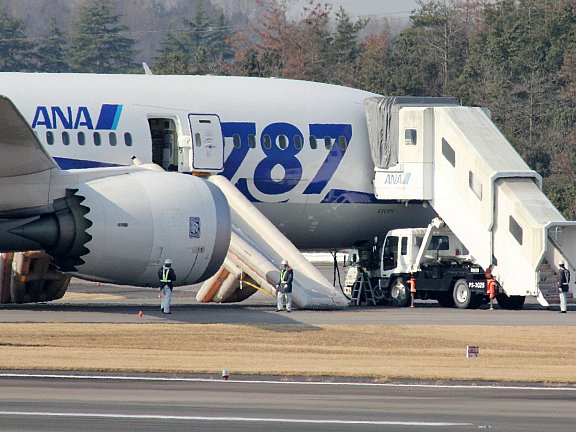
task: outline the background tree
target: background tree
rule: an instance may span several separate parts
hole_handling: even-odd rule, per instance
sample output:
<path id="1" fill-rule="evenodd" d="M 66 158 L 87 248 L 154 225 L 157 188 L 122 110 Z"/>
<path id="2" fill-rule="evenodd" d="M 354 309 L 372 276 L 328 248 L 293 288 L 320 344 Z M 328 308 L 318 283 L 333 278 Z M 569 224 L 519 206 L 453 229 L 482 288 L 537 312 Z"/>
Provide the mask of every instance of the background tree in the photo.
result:
<path id="1" fill-rule="evenodd" d="M 23 21 L 12 16 L 2 7 L 0 7 L 0 71 L 20 71 L 22 72 L 31 71 L 34 67 L 32 59 L 34 58 L 33 51 L 33 46 L 27 36 L 27 31 Z"/>
<path id="2" fill-rule="evenodd" d="M 70 69 L 68 62 L 68 35 L 62 30 L 54 16 L 52 16 L 50 22 L 47 33 L 40 43 L 37 48 L 38 56 L 38 62 L 37 69 L 42 72 L 56 73 L 61 72 L 68 72 Z"/>
<path id="3" fill-rule="evenodd" d="M 175 33 L 169 34 L 164 41 L 162 52 L 155 64 L 155 72 L 160 73 L 223 74 L 227 69 L 225 64 L 233 59 L 234 53 L 230 46 L 230 34 L 226 20 L 222 13 L 216 18 L 207 16 L 201 1 L 196 1 L 194 16 L 192 20 L 184 18 L 181 21 L 181 28 Z M 180 64 L 176 66 L 175 60 L 182 60 Z"/>
<path id="4" fill-rule="evenodd" d="M 128 30 L 127 26 L 120 24 L 120 15 L 115 13 L 109 0 L 89 0 L 79 8 L 77 20 L 73 24 L 73 32 L 71 40 L 70 57 L 70 64 L 73 71 L 79 72 L 102 73 L 115 73 L 128 72 L 134 69 L 133 57 L 134 53 L 134 39 L 124 36 Z"/>

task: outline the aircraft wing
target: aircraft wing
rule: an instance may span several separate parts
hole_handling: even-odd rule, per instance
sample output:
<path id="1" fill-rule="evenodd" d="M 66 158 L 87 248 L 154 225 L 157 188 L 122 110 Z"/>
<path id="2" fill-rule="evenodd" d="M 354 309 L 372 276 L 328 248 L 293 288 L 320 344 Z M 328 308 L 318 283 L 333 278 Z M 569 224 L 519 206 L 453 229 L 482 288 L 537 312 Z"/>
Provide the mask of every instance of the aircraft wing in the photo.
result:
<path id="1" fill-rule="evenodd" d="M 0 94 L 0 212 L 5 212 L 46 207 L 50 204 L 49 194 L 51 171 L 59 168 L 55 162 L 42 146 L 34 132 L 10 99 Z"/>

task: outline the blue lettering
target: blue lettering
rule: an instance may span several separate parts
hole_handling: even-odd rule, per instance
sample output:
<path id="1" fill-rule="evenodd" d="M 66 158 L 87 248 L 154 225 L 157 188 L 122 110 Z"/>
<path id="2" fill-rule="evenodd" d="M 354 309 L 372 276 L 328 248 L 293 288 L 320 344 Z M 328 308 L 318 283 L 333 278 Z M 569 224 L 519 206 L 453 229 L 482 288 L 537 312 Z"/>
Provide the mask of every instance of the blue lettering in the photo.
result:
<path id="1" fill-rule="evenodd" d="M 80 126 L 84 126 L 88 129 L 92 130 L 93 129 L 93 124 L 87 107 L 79 107 L 74 125 L 74 129 L 78 129 Z"/>
<path id="2" fill-rule="evenodd" d="M 52 110 L 52 118 L 53 128 L 56 129 L 58 128 L 58 123 L 57 118 L 62 122 L 62 126 L 66 129 L 72 129 L 73 124 L 72 115 L 72 111 L 71 107 L 67 107 L 67 117 L 63 112 L 61 108 L 53 105 Z"/>
<path id="3" fill-rule="evenodd" d="M 38 126 L 44 126 L 48 129 L 53 129 L 47 107 L 43 106 L 38 106 L 36 111 L 32 125 L 32 128 L 36 128 Z"/>

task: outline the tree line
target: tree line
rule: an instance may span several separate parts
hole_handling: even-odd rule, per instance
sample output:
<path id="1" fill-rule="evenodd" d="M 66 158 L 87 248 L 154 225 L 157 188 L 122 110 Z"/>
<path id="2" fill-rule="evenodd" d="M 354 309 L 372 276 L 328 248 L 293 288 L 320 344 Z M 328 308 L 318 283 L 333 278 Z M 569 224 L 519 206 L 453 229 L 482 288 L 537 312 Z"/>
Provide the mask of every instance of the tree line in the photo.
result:
<path id="1" fill-rule="evenodd" d="M 529 165 L 543 176 L 546 193 L 567 218 L 576 219 L 576 0 L 421 0 L 410 16 L 410 24 L 398 34 L 393 34 L 386 25 L 377 33 L 366 33 L 367 19 L 354 19 L 342 8 L 335 10 L 318 0 L 310 0 L 297 17 L 290 14 L 288 0 L 259 0 L 261 13 L 251 28 L 233 32 L 224 14 L 208 14 L 203 2 L 198 0 L 189 17 L 182 18 L 177 28 L 169 29 L 151 69 L 158 74 L 211 74 L 295 78 L 351 86 L 387 95 L 438 96 L 458 97 L 462 104 L 489 108 L 494 121 Z M 133 34 L 108 0 L 86 0 L 79 9 L 69 33 L 64 32 L 61 25 L 53 18 L 44 38 L 34 41 L 28 39 L 25 22 L 0 9 L 0 71 L 21 71 L 119 73 L 141 73 Z"/>

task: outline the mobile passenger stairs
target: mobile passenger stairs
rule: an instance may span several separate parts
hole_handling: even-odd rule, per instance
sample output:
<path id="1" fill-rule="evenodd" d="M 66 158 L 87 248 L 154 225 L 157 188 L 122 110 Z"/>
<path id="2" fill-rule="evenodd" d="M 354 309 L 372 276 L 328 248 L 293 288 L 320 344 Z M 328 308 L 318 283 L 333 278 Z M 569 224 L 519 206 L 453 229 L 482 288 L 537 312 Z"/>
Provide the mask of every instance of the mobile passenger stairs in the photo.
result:
<path id="1" fill-rule="evenodd" d="M 503 291 L 500 297 L 502 303 L 522 303 L 526 296 L 536 296 L 540 304 L 548 306 L 547 299 L 557 299 L 554 270 L 562 259 L 573 273 L 576 263 L 576 222 L 566 221 L 541 190 L 541 177 L 529 168 L 490 119 L 488 112 L 481 108 L 459 106 L 453 98 L 372 97 L 364 101 L 373 160 L 375 164 L 374 190 L 377 198 L 405 202 L 421 202 L 424 206 L 430 205 L 466 247 L 478 265 L 491 271 Z"/>

